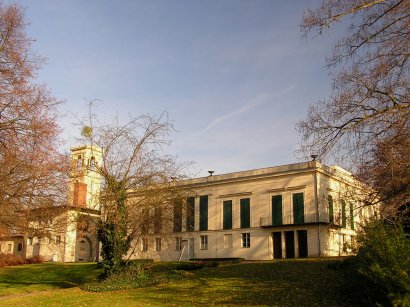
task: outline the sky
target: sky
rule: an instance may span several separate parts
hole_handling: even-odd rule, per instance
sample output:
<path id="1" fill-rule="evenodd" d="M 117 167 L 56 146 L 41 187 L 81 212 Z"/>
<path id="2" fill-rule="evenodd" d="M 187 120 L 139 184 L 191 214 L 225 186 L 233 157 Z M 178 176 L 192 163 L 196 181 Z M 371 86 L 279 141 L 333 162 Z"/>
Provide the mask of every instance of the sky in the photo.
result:
<path id="1" fill-rule="evenodd" d="M 47 84 L 53 95 L 64 102 L 61 106 L 63 134 L 67 148 L 75 144 L 79 131 L 74 114 L 81 116 L 87 113 L 87 100 L 100 100 L 95 110 L 101 120 L 108 123 L 115 113 L 121 118 L 146 114 L 158 115 L 166 111 L 176 130 L 170 137 L 172 143 L 166 152 L 177 156 L 180 161 L 193 161 L 192 172 L 197 176 L 206 176 L 209 169 L 218 174 L 300 162 L 295 152 L 301 140 L 295 129 L 295 124 L 306 117 L 308 105 L 329 96 L 331 90 L 330 79 L 324 60 L 330 53 L 334 37 L 330 34 L 312 39 L 302 39 L 299 27 L 303 13 L 307 8 L 316 8 L 321 1 L 290 0 L 140 0 L 109 1 L 105 0 L 69 0 L 65 1 L 45 0 L 15 1 L 25 8 L 28 36 L 35 39 L 32 50 L 48 59 L 38 74 L 38 81 Z"/>

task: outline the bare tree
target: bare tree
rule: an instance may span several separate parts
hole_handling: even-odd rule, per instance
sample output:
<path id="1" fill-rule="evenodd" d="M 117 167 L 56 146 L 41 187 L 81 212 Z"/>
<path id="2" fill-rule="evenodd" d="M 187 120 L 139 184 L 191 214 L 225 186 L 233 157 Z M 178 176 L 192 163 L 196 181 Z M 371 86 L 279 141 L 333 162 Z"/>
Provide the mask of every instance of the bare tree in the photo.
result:
<path id="1" fill-rule="evenodd" d="M 57 109 L 58 101 L 52 96 L 44 85 L 40 85 L 35 82 L 35 76 L 43 60 L 32 51 L 30 45 L 31 39 L 26 36 L 23 9 L 16 4 L 4 5 L 0 1 L 0 232 L 4 234 L 24 234 L 33 231 L 31 221 L 40 215 L 47 215 L 50 211 L 45 208 L 52 208 L 65 203 L 68 169 L 68 157 L 59 153 L 58 149 L 61 144 L 59 139 L 60 131 L 57 119 Z"/>
<path id="2" fill-rule="evenodd" d="M 328 60 L 328 66 L 333 76 L 333 92 L 330 97 L 309 107 L 307 118 L 296 125 L 302 137 L 301 151 L 304 156 L 316 152 L 320 157 L 331 156 L 338 162 L 359 172 L 361 178 L 372 185 L 385 201 L 394 189 L 388 192 L 380 186 L 386 183 L 382 174 L 390 174 L 389 178 L 404 178 L 400 189 L 409 189 L 409 175 L 403 176 L 403 171 L 408 174 L 410 166 L 408 162 L 408 144 L 405 140 L 410 139 L 410 101 L 409 97 L 410 71 L 409 59 L 410 49 L 410 0 L 359 0 L 339 1 L 325 0 L 319 8 L 307 11 L 302 21 L 301 28 L 305 36 L 311 33 L 320 34 L 341 20 L 351 18 L 347 34 L 334 45 L 333 54 Z M 408 193 L 404 193 L 401 204 L 410 202 Z M 401 164 L 393 166 L 398 160 Z M 390 162 L 385 161 L 390 156 Z"/>
<path id="3" fill-rule="evenodd" d="M 102 160 L 101 165 L 96 165 L 95 170 L 101 175 L 103 182 L 101 202 L 101 220 L 98 232 L 99 239 L 102 243 L 102 251 L 104 271 L 103 276 L 108 276 L 118 270 L 125 255 L 136 251 L 140 239 L 151 234 L 167 232 L 169 228 L 168 223 L 172 213 L 171 206 L 174 200 L 180 198 L 182 191 L 171 178 L 181 179 L 186 164 L 177 162 L 176 158 L 165 153 L 163 147 L 169 144 L 168 138 L 173 128 L 165 113 L 157 117 L 147 115 L 131 118 L 123 125 L 116 117 L 111 125 L 100 124 L 90 111 L 90 115 L 83 127 L 82 134 L 87 142 L 102 149 Z"/>

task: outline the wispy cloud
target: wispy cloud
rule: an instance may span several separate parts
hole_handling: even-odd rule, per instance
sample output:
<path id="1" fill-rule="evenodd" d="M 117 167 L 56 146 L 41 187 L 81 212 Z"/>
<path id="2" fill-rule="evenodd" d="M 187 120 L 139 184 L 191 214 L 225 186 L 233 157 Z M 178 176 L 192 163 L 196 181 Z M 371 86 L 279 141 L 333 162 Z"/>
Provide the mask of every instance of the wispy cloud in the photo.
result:
<path id="1" fill-rule="evenodd" d="M 245 104 L 234 110 L 230 112 L 220 116 L 214 119 L 211 123 L 207 125 L 203 131 L 209 131 L 214 127 L 230 119 L 238 116 L 256 107 L 257 106 L 270 101 L 272 99 L 290 92 L 296 87 L 296 84 L 293 84 L 285 88 L 275 92 L 267 94 L 268 93 L 261 94 L 251 100 Z"/>

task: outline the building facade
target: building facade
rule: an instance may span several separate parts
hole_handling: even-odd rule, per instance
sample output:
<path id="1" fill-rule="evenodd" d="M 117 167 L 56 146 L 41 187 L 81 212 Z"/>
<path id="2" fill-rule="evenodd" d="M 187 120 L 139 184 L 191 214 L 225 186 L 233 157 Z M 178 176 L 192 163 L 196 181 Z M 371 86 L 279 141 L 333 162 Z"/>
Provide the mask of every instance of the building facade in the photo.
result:
<path id="1" fill-rule="evenodd" d="M 330 167 L 313 160 L 313 161 L 219 175 L 215 175 L 183 181 L 178 183 L 181 188 L 189 191 L 187 198 L 173 206 L 173 212 L 164 212 L 172 218 L 173 226 L 164 233 L 158 234 L 153 227 L 145 227 L 144 231 L 133 244 L 127 258 L 148 258 L 167 261 L 218 258 L 242 258 L 250 260 L 265 260 L 287 258 L 322 257 L 347 255 L 352 253 L 351 247 L 355 240 L 356 231 L 365 220 L 378 213 L 373 207 L 363 205 L 365 190 L 347 171 L 336 166 Z M 98 147 L 84 146 L 71 149 L 72 169 L 70 177 L 70 196 L 66 210 L 56 215 L 50 223 L 50 229 L 58 221 L 65 221 L 58 230 L 54 229 L 48 237 L 24 237 L 4 238 L 0 244 L 1 252 L 18 254 L 25 252 L 27 257 L 39 255 L 44 256 L 47 260 L 67 262 L 98 260 L 100 247 L 97 238 L 97 224 L 101 214 L 100 201 L 101 178 L 95 167 L 102 161 L 102 152 Z M 156 214 L 148 210 L 147 216 Z"/>
<path id="2" fill-rule="evenodd" d="M 165 247 L 157 247 L 162 238 L 150 236 L 141 240 L 141 253 L 137 256 L 164 260 L 222 258 L 243 258 L 251 260 L 265 260 L 287 258 L 340 256 L 352 253 L 351 247 L 355 240 L 356 231 L 364 221 L 377 213 L 372 207 L 364 207 L 362 202 L 364 191 L 348 172 L 338 167 L 328 167 L 316 161 L 301 163 L 206 177 L 189 180 L 182 183 L 195 193 L 186 199 L 174 214 L 174 229 L 173 238 L 169 239 Z"/>
<path id="3" fill-rule="evenodd" d="M 71 149 L 71 164 L 69 195 L 66 206 L 62 207 L 49 208 L 44 215 L 38 214 L 38 220 L 31 221 L 30 229 L 33 233 L 8 236 L 0 238 L 0 253 L 12 254 L 22 256 L 26 258 L 41 256 L 47 261 L 69 262 L 96 261 L 99 256 L 99 244 L 96 233 L 97 225 L 100 215 L 99 198 L 101 179 L 95 168 L 97 164 L 101 162 L 102 153 L 101 149 L 91 146 L 82 146 Z"/>

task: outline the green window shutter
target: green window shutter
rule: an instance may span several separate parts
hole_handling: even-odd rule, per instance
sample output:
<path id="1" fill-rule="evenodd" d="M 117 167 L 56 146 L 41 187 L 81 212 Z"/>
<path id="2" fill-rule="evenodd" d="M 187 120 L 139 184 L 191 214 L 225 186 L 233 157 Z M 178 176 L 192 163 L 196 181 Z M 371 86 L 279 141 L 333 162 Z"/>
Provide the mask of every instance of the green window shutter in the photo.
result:
<path id="1" fill-rule="evenodd" d="M 143 235 L 147 235 L 149 231 L 149 226 L 150 222 L 149 211 L 148 209 L 142 209 L 141 215 L 142 219 L 141 226 L 141 232 Z"/>
<path id="2" fill-rule="evenodd" d="M 250 199 L 248 198 L 244 198 L 246 199 L 240 199 L 240 223 L 241 221 L 240 227 L 243 228 L 249 228 L 250 226 Z"/>
<path id="3" fill-rule="evenodd" d="M 282 225 L 282 195 L 274 195 L 276 196 L 272 196 L 272 225 L 275 226 Z"/>
<path id="4" fill-rule="evenodd" d="M 346 228 L 346 204 L 344 200 L 341 201 L 342 205 L 342 224 L 343 228 Z"/>
<path id="5" fill-rule="evenodd" d="M 208 196 L 206 195 L 202 196 L 200 196 L 200 205 L 199 228 L 200 231 L 204 231 L 208 230 Z"/>
<path id="6" fill-rule="evenodd" d="M 329 219 L 329 223 L 334 223 L 334 214 L 333 203 L 333 199 L 332 195 L 328 195 L 328 205 Z"/>
<path id="7" fill-rule="evenodd" d="M 223 202 L 223 229 L 232 229 L 232 201 L 230 200 Z"/>
<path id="8" fill-rule="evenodd" d="M 182 203 L 178 202 L 177 202 L 175 203 L 174 204 L 174 227 L 173 231 L 176 232 L 181 232 L 182 230 Z"/>
<path id="9" fill-rule="evenodd" d="M 159 234 L 162 232 L 163 214 L 162 209 L 161 207 L 157 207 L 155 208 L 154 217 L 154 232 L 155 234 Z"/>
<path id="10" fill-rule="evenodd" d="M 186 214 L 186 230 L 189 231 L 194 231 L 195 209 L 195 197 L 188 197 L 187 200 L 186 205 L 187 203 Z"/>
<path id="11" fill-rule="evenodd" d="M 303 193 L 294 193 L 293 196 L 293 210 L 294 224 L 303 224 L 304 222 L 304 197 Z"/>
<path id="12" fill-rule="evenodd" d="M 353 203 L 350 203 L 350 221 L 351 229 L 353 230 L 355 229 L 354 224 L 354 216 Z"/>

